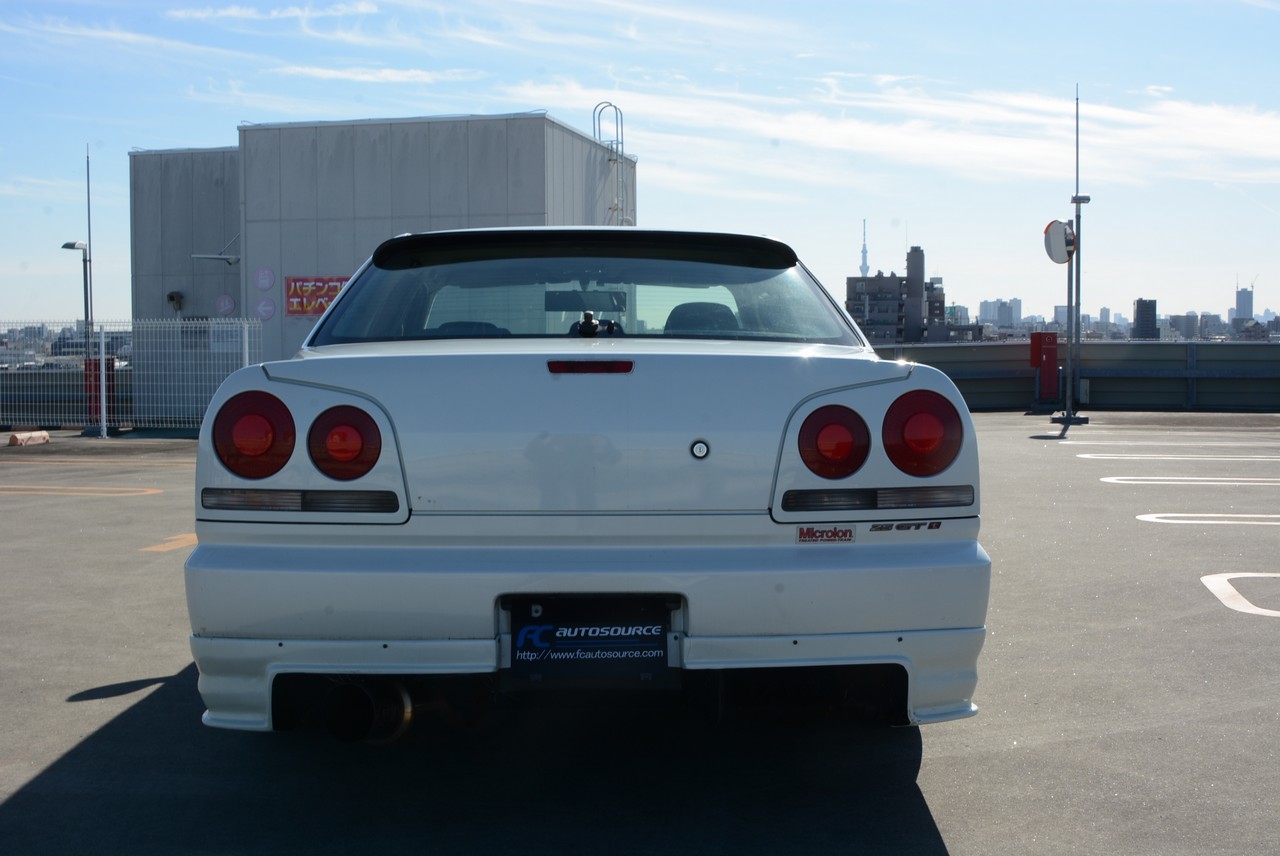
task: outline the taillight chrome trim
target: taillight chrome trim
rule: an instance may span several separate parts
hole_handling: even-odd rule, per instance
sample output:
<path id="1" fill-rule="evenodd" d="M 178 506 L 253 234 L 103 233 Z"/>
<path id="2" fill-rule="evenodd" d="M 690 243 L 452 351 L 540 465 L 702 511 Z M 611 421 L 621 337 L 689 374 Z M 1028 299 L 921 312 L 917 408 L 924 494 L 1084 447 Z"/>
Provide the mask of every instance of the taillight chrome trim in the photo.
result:
<path id="1" fill-rule="evenodd" d="M 971 485 L 921 487 L 812 490 L 787 490 L 782 496 L 782 512 L 830 512 L 915 509 L 972 506 L 976 498 L 975 488 Z"/>
<path id="2" fill-rule="evenodd" d="M 229 489 L 221 488 L 204 488 L 201 493 L 201 504 L 204 509 L 226 511 L 377 514 L 397 513 L 401 507 L 395 492 L 387 491 Z"/>

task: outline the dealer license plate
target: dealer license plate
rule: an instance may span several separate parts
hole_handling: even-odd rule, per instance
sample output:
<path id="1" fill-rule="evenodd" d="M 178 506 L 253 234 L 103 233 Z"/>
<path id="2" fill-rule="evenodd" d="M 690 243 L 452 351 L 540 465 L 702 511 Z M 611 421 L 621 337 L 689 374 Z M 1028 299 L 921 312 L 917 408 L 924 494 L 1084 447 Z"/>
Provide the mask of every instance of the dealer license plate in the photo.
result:
<path id="1" fill-rule="evenodd" d="M 666 687 L 677 681 L 675 671 L 669 666 L 668 640 L 671 624 L 671 607 L 666 598 L 634 597 L 534 596 L 507 599 L 504 603 L 511 615 L 511 660 L 509 677 L 515 688 L 552 687 Z"/>

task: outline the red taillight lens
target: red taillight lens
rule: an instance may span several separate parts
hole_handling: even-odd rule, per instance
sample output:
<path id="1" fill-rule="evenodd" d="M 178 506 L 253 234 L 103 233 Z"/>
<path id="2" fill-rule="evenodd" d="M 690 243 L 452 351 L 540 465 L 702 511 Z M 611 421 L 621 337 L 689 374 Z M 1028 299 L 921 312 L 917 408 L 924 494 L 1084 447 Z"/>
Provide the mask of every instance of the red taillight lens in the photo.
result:
<path id="1" fill-rule="evenodd" d="M 249 391 L 234 396 L 220 408 L 213 422 L 213 441 L 218 458 L 229 471 L 242 478 L 259 479 L 273 475 L 285 465 L 291 456 L 295 445 L 295 429 L 292 417 L 287 407 L 275 396 L 262 391 Z"/>
<path id="2" fill-rule="evenodd" d="M 899 397 L 890 407 L 884 419 L 882 437 L 885 450 L 892 463 L 903 472 L 918 477 L 932 476 L 942 472 L 952 464 L 959 453 L 963 440 L 963 423 L 955 407 L 942 395 L 926 390 L 916 390 Z"/>
<path id="3" fill-rule="evenodd" d="M 308 451 L 313 462 L 319 471 L 332 478 L 346 481 L 361 477 L 370 471 L 377 462 L 381 451 L 381 434 L 373 418 L 364 411 L 352 406 L 338 406 L 323 412 L 311 426 L 308 436 Z"/>
<path id="4" fill-rule="evenodd" d="M 870 450 L 870 434 L 863 419 L 853 411 L 840 405 L 829 405 L 817 409 L 806 418 L 801 427 L 798 440 L 799 451 L 802 459 L 811 472 L 819 476 L 830 479 L 844 478 L 856 472 L 866 460 Z"/>

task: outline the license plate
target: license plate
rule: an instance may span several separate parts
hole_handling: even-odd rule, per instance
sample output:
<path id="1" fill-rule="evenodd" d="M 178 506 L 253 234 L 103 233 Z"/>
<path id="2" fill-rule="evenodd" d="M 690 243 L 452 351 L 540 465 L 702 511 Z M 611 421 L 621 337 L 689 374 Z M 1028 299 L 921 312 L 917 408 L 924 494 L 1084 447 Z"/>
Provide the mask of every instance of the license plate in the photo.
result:
<path id="1" fill-rule="evenodd" d="M 509 676 L 515 687 L 665 687 L 675 681 L 674 670 L 670 668 L 668 642 L 671 624 L 671 607 L 665 598 L 627 597 L 536 596 L 508 599 L 505 604 L 511 615 L 511 660 Z"/>

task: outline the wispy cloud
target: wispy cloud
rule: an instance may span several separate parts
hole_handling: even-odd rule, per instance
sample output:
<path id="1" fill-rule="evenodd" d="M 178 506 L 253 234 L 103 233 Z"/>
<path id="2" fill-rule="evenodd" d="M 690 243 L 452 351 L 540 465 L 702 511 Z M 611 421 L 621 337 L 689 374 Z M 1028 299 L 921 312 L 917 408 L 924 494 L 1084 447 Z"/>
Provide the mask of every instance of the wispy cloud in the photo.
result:
<path id="1" fill-rule="evenodd" d="M 661 91 L 604 90 L 564 79 L 545 83 L 524 83 L 507 89 L 510 98 L 556 110 L 581 109 L 580 105 L 609 99 L 625 111 L 629 124 L 679 130 L 687 138 L 715 141 L 704 162 L 709 170 L 727 151 L 786 143 L 790 152 L 805 152 L 790 179 L 818 185 L 832 180 L 827 163 L 812 159 L 816 153 L 868 156 L 888 162 L 986 181 L 1060 177 L 1074 159 L 1074 102 L 1032 93 L 985 91 L 933 93 L 922 87 L 893 86 L 852 90 L 831 81 L 809 100 L 751 95 L 727 99 L 723 93 L 688 86 L 679 91 L 668 82 Z M 1280 152 L 1273 144 L 1280 136 L 1280 115 L 1244 106 L 1199 104 L 1160 97 L 1134 107 L 1082 105 L 1081 134 L 1087 145 L 1089 170 L 1095 179 L 1139 185 L 1170 178 L 1231 182 L 1280 182 Z"/>
<path id="2" fill-rule="evenodd" d="M 516 16 L 502 18 L 484 19 L 485 23 L 476 23 L 478 16 L 462 17 L 447 16 L 424 32 L 424 38 L 433 43 L 449 43 L 456 42 L 521 54 L 545 56 L 547 48 L 584 52 L 588 55 L 597 56 L 606 55 L 614 35 L 608 31 L 583 32 L 575 27 L 559 29 Z"/>
<path id="3" fill-rule="evenodd" d="M 0 197 L 17 198 L 28 198 L 49 201 L 55 199 L 64 200 L 83 196 L 84 186 L 82 182 L 78 182 L 29 177 L 15 177 L 6 182 L 0 182 Z"/>
<path id="4" fill-rule="evenodd" d="M 255 6 L 233 5 L 172 10 L 165 13 L 167 18 L 180 22 L 196 22 L 222 26 L 241 32 L 257 35 L 279 35 L 281 25 L 288 25 L 294 33 L 317 40 L 370 49 L 422 49 L 427 47 L 421 40 L 399 30 L 396 21 L 382 14 L 378 5 L 372 2 L 335 3 L 321 7 L 295 5 L 260 9 Z M 374 31 L 365 31 L 365 23 L 376 23 L 380 26 Z"/>
<path id="5" fill-rule="evenodd" d="M 572 0 L 503 0 L 495 5 L 502 8 L 523 7 L 542 10 L 554 9 L 579 18 L 595 15 L 616 18 L 619 14 L 629 16 L 628 20 L 638 25 L 660 23 L 671 25 L 695 27 L 701 33 L 732 35 L 751 34 L 778 39 L 792 33 L 800 33 L 800 29 L 785 16 L 765 16 L 755 15 L 740 9 L 710 9 L 693 4 L 658 4 L 633 0 L 595 0 L 588 4 Z"/>
<path id="6" fill-rule="evenodd" d="M 459 42 L 525 54 L 546 56 L 547 48 L 574 50 L 594 62 L 605 62 L 625 51 L 645 50 L 656 54 L 704 57 L 712 53 L 749 56 L 755 61 L 776 51 L 780 43 L 806 44 L 808 35 L 788 17 L 759 16 L 741 9 L 711 10 L 695 4 L 640 3 L 626 0 L 470 0 L 465 4 L 436 3 L 420 0 L 383 0 L 382 7 L 434 12 L 434 19 L 423 33 L 430 43 Z"/>
<path id="7" fill-rule="evenodd" d="M 30 23 L 26 25 L 3 25 L 3 30 L 9 34 L 70 43 L 91 43 L 101 46 L 109 46 L 137 53 L 142 52 L 152 56 L 159 54 L 202 58 L 230 62 L 239 62 L 253 58 L 251 54 L 237 50 L 215 47 L 190 41 L 169 39 L 114 27 L 101 27 L 77 25 L 61 19 L 37 23 Z"/>
<path id="8" fill-rule="evenodd" d="M 270 117 L 289 116 L 313 118 L 337 118 L 351 116 L 357 105 L 330 99 L 300 98 L 259 91 L 249 88 L 242 80 L 232 80 L 220 83 L 210 79 L 202 89 L 190 84 L 184 90 L 185 97 L 192 102 L 235 108 L 244 116 L 257 114 Z"/>
<path id="9" fill-rule="evenodd" d="M 371 68 L 341 68 L 310 66 L 287 66 L 270 70 L 274 73 L 289 76 L 310 78 L 322 80 L 338 80 L 362 83 L 389 84 L 434 84 L 446 82 L 464 82 L 481 80 L 488 75 L 484 71 L 465 69 L 452 69 L 441 71 L 431 71 L 416 69 Z"/>
<path id="10" fill-rule="evenodd" d="M 261 10 L 253 6 L 232 5 L 216 8 L 211 7 L 167 10 L 164 17 L 177 20 L 210 21 L 215 20 L 266 21 L 297 19 L 315 19 L 374 14 L 378 12 L 377 4 L 370 2 L 336 4 L 322 8 L 291 6 Z"/>

